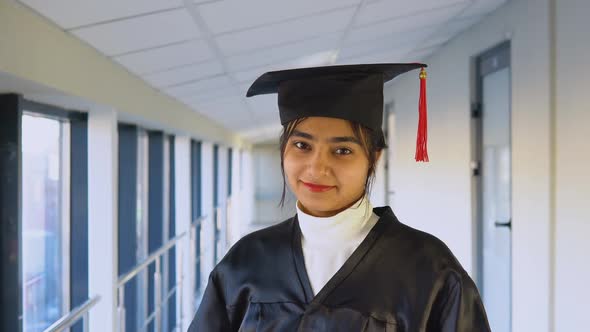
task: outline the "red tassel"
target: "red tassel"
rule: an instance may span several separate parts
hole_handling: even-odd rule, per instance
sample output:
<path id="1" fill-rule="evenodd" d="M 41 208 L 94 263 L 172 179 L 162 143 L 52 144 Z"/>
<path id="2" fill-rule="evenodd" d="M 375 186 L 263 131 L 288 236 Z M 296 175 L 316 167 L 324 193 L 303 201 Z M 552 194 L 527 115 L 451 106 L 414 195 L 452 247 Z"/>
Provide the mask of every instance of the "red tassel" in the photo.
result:
<path id="1" fill-rule="evenodd" d="M 422 68 L 419 76 L 420 80 L 420 88 L 419 111 L 419 116 L 417 137 L 417 141 L 415 159 L 417 161 L 428 162 L 429 160 L 427 149 L 427 110 L 426 87 L 426 72 L 424 68 Z"/>

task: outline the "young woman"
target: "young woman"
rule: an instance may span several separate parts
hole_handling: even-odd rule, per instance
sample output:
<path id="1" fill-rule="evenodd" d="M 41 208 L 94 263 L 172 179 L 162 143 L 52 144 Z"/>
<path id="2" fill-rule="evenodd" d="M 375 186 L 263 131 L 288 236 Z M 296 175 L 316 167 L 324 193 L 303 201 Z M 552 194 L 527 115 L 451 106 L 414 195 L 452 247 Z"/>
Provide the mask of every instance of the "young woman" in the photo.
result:
<path id="1" fill-rule="evenodd" d="M 474 283 L 444 243 L 433 236 L 401 224 L 389 207 L 373 208 L 368 198 L 377 163 L 385 146 L 381 125 L 383 104 L 383 83 L 404 72 L 426 66 L 421 64 L 380 64 L 308 68 L 266 73 L 253 84 L 247 95 L 277 92 L 280 115 L 284 129 L 280 140 L 281 158 L 284 180 L 297 198 L 297 214 L 286 221 L 246 236 L 233 247 L 211 273 L 201 304 L 189 330 L 201 332 L 238 331 L 490 331 L 486 314 Z"/>

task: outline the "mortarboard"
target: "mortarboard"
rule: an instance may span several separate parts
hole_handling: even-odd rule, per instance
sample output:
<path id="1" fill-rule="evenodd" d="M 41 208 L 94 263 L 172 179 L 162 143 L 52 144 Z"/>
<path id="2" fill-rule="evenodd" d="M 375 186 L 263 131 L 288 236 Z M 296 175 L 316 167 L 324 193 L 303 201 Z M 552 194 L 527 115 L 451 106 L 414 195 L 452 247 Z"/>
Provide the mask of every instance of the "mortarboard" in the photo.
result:
<path id="1" fill-rule="evenodd" d="M 356 122 L 378 132 L 382 132 L 383 110 L 383 84 L 399 75 L 421 67 L 420 80 L 419 119 L 416 152 L 415 161 L 428 161 L 427 146 L 426 89 L 425 83 L 426 75 L 425 64 L 417 63 L 383 63 L 381 64 L 366 64 L 313 67 L 267 72 L 254 81 L 247 92 L 246 97 L 264 94 L 277 93 L 281 124 L 284 125 L 296 119 L 305 117 L 318 116 L 338 118 Z"/>

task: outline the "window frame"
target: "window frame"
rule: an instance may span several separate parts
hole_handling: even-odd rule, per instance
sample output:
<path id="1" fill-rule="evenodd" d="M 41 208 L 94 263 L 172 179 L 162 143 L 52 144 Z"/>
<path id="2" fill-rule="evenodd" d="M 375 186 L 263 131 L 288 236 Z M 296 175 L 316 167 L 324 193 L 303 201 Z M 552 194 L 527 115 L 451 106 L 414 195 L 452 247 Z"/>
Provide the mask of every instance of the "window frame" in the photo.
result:
<path id="1" fill-rule="evenodd" d="M 23 314 L 23 292 L 22 288 L 23 266 L 23 228 L 22 221 L 23 193 L 22 189 L 23 163 L 22 145 L 23 125 L 22 116 L 27 115 L 38 116 L 60 121 L 60 166 L 60 172 L 66 170 L 67 176 L 62 180 L 68 194 L 66 200 L 60 193 L 60 203 L 62 210 L 62 240 L 66 247 L 63 271 L 64 291 L 62 295 L 64 312 L 68 312 L 88 299 L 88 174 L 88 117 L 86 113 L 24 99 L 22 95 L 12 93 L 0 95 L 0 146 L 0 174 L 9 179 L 16 177 L 17 181 L 10 180 L 0 182 L 0 210 L 4 210 L 7 222 L 0 225 L 0 246 L 1 264 L 0 307 L 4 308 L 0 314 L 0 330 L 22 330 L 24 324 L 21 318 Z M 82 326 L 81 322 L 72 327 L 72 331 L 81 331 Z M 64 139 L 70 143 L 65 146 Z M 63 222 L 66 215 L 68 222 Z M 64 133 L 64 124 L 67 129 Z"/>

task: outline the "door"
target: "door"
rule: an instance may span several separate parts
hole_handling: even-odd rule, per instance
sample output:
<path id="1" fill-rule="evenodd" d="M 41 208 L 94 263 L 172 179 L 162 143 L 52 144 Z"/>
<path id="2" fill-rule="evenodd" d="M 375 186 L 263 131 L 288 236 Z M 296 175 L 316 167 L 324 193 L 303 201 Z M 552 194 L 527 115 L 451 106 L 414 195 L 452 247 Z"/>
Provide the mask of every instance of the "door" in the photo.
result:
<path id="1" fill-rule="evenodd" d="M 510 49 L 509 44 L 505 43 L 481 55 L 477 62 L 478 101 L 474 110 L 474 117 L 476 124 L 477 167 L 473 173 L 477 178 L 478 251 L 478 282 L 492 330 L 498 332 L 507 332 L 511 330 L 511 227 L 512 223 L 511 160 L 511 112 Z"/>

